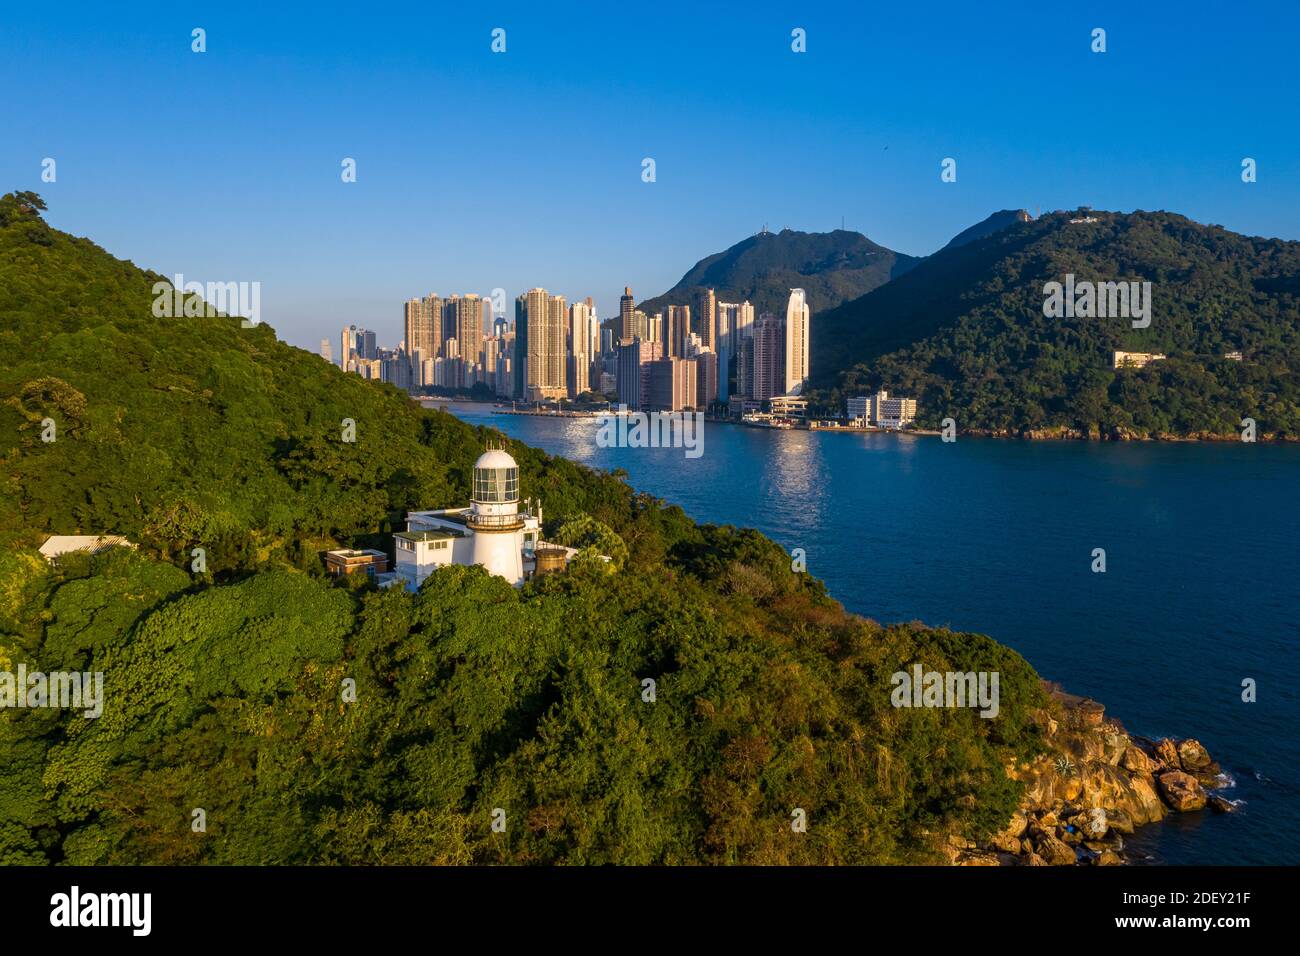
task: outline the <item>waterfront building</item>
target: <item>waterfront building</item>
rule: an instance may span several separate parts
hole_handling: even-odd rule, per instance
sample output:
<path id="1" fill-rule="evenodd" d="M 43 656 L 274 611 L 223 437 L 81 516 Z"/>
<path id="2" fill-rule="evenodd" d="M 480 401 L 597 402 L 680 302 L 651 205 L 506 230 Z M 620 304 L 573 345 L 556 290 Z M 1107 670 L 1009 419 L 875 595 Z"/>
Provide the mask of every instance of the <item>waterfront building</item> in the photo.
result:
<path id="1" fill-rule="evenodd" d="M 783 394 L 785 381 L 784 332 L 781 321 L 772 313 L 764 313 L 755 323 L 753 329 L 753 375 L 750 396 L 761 401 Z"/>
<path id="2" fill-rule="evenodd" d="M 717 354 L 706 348 L 702 348 L 695 354 L 695 361 L 697 372 L 696 397 L 697 401 L 692 407 L 706 409 L 718 400 L 719 386 L 719 363 Z"/>
<path id="3" fill-rule="evenodd" d="M 644 400 L 648 397 L 649 384 L 647 366 L 652 362 L 662 357 L 660 343 L 641 340 L 634 340 L 619 347 L 617 361 L 616 385 L 619 402 L 634 410 L 640 409 Z"/>
<path id="4" fill-rule="evenodd" d="M 648 363 L 648 390 L 647 401 L 642 405 L 646 410 L 668 412 L 673 412 L 696 408 L 697 364 L 695 360 L 683 359 L 677 356 L 666 356 Z"/>
<path id="5" fill-rule="evenodd" d="M 879 390 L 875 395 L 850 397 L 846 403 L 846 415 L 851 422 L 863 425 L 872 425 L 884 428 L 900 428 L 914 421 L 917 409 L 916 399 L 892 396 L 885 390 Z"/>
<path id="6" fill-rule="evenodd" d="M 792 289 L 788 302 L 785 326 L 784 377 L 782 393 L 788 395 L 797 395 L 801 393 L 809 376 L 809 352 L 810 312 L 803 289 Z"/>
<path id="7" fill-rule="evenodd" d="M 516 299 L 515 346 L 515 393 L 518 398 L 530 402 L 563 398 L 567 393 L 566 379 L 567 367 L 565 343 L 568 325 L 564 297 L 549 295 L 543 288 L 534 288 Z"/>

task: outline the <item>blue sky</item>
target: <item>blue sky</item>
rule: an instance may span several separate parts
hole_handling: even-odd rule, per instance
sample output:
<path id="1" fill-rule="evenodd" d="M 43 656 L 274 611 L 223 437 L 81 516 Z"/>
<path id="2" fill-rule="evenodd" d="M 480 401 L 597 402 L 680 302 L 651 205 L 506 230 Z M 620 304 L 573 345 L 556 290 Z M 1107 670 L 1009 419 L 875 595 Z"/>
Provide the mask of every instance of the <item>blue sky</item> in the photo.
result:
<path id="1" fill-rule="evenodd" d="M 626 284 L 642 299 L 669 289 L 694 262 L 767 226 L 820 232 L 844 225 L 902 253 L 929 254 L 966 226 L 1001 208 L 1167 209 L 1248 234 L 1300 239 L 1299 3 L 859 3 L 409 4 L 132 3 L 6 4 L 0 15 L 0 191 L 35 188 L 46 197 L 53 226 L 90 237 L 121 258 L 186 279 L 262 282 L 262 316 L 290 343 L 310 348 L 352 321 L 377 330 L 383 345 L 401 337 L 401 303 L 412 295 L 545 287 L 574 299 L 591 295 L 607 317 Z M 1239 164 L 1247 155 L 1258 160 L 1258 183 L 1242 184 Z M 342 158 L 357 159 L 358 182 L 340 181 Z M 940 162 L 957 159 L 957 183 L 940 182 Z M 1107 29 L 1107 53 L 1089 50 L 1094 27 Z M 806 29 L 807 53 L 791 52 L 791 29 Z M 207 53 L 190 51 L 194 27 L 207 30 Z M 43 158 L 57 159 L 57 182 L 41 182 Z M 506 53 L 491 52 L 491 31 L 506 29 Z M 654 184 L 640 178 L 645 156 L 657 163 Z"/>

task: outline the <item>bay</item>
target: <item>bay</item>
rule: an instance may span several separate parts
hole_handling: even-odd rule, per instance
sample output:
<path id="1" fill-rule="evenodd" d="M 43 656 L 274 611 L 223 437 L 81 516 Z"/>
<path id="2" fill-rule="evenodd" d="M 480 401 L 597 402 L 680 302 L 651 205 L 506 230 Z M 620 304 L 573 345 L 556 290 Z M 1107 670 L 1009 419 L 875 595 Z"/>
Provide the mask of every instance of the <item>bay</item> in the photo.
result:
<path id="1" fill-rule="evenodd" d="M 947 444 L 934 437 L 771 430 L 708 422 L 702 456 L 689 460 L 680 449 L 598 448 L 596 420 L 496 414 L 491 405 L 446 402 L 449 411 L 472 423 L 489 425 L 538 448 L 601 469 L 623 469 L 631 486 L 679 505 L 697 521 L 755 527 L 788 549 L 804 548 L 808 567 L 848 609 L 883 622 L 910 620 L 987 634 L 1022 653 L 1044 677 L 1098 700 L 1134 734 L 1199 738 L 1236 784 L 1221 795 L 1241 803 L 1236 814 L 1189 813 L 1141 830 L 1128 842 L 1136 857 L 1169 864 L 1295 864 L 1300 862 L 1300 641 L 1296 610 L 1300 603 L 1300 446 L 1259 444 L 1037 442 L 965 438 Z M 1242 681 L 1257 681 L 1257 703 L 1242 702 Z M 1091 571 L 1095 548 L 1106 550 L 1106 573 Z"/>

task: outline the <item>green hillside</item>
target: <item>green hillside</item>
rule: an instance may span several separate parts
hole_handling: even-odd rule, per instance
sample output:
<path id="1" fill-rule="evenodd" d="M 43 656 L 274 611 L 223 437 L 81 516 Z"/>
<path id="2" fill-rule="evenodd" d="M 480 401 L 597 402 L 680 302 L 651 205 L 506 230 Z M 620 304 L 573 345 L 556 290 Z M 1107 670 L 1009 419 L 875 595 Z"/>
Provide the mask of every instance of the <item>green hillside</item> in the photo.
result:
<path id="1" fill-rule="evenodd" d="M 891 283 L 814 319 L 812 397 L 826 408 L 843 410 L 843 398 L 882 387 L 920 400 L 919 423 L 932 427 L 950 415 L 962 430 L 1017 434 L 1032 430 L 1109 437 L 1236 436 L 1243 418 L 1255 418 L 1261 436 L 1300 437 L 1300 243 L 1244 236 L 1164 212 L 1113 213 L 1084 211 L 1046 215 L 940 251 Z M 1130 318 L 1045 317 L 1044 284 L 1070 274 L 1087 281 L 1151 281 L 1153 312 L 1149 328 L 1133 328 Z M 1168 358 L 1142 369 L 1112 369 L 1114 350 L 1165 354 Z M 1242 362 L 1225 359 L 1229 352 L 1242 352 Z M 1090 215 L 1096 222 L 1069 222 Z"/>
<path id="2" fill-rule="evenodd" d="M 694 293 L 712 287 L 719 301 L 752 302 L 757 315 L 766 312 L 784 316 L 791 288 L 805 288 L 812 311 L 819 312 L 856 298 L 906 272 L 920 260 L 882 247 L 859 233 L 841 230 L 824 233 L 807 233 L 786 229 L 778 233 L 761 233 L 741 241 L 725 251 L 702 259 L 668 292 L 639 304 L 641 309 L 651 315 L 669 304 L 694 306 Z"/>
<path id="3" fill-rule="evenodd" d="M 434 574 L 417 595 L 326 579 L 317 552 L 335 542 L 383 546 L 404 509 L 464 503 L 471 465 L 490 435 L 276 341 L 272 330 L 221 317 L 158 319 L 151 314 L 153 276 L 44 224 L 35 195 L 0 197 L 0 426 L 4 489 L 0 499 L 0 670 L 102 672 L 103 716 L 40 707 L 0 709 L 0 863 L 882 863 L 936 861 L 945 833 L 979 838 L 1006 823 L 1022 790 L 1003 769 L 1042 747 L 1032 716 L 1047 703 L 1030 665 L 989 638 L 910 625 L 885 627 L 847 614 L 775 544 L 753 531 L 692 524 L 679 509 L 633 491 L 620 480 L 512 443 L 525 494 L 543 500 L 550 534 L 627 556 L 619 571 L 589 561 L 516 590 L 478 568 L 452 567 Z M 988 721 L 969 709 L 893 709 L 890 676 L 917 663 L 938 671 L 999 671 L 1000 715 Z M 123 533 L 140 546 L 46 563 L 35 550 L 47 533 Z M 207 549 L 207 573 L 195 574 L 186 559 L 194 546 Z M 356 420 L 357 442 L 341 441 L 341 419 Z M 791 831 L 794 808 L 807 812 L 808 833 Z M 41 441 L 45 418 L 56 423 L 55 441 Z"/>

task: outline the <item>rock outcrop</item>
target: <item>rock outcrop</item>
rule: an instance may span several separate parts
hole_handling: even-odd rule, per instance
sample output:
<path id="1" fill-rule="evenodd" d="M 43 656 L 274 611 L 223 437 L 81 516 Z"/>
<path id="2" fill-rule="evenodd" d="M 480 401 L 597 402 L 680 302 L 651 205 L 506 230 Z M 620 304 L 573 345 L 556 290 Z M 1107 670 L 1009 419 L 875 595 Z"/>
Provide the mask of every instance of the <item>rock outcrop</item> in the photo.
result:
<path id="1" fill-rule="evenodd" d="M 1046 687 L 1053 702 L 1052 711 L 1035 714 L 1048 750 L 1031 761 L 1007 768 L 1008 776 L 1025 783 L 1021 806 L 1004 829 L 980 845 L 959 836 L 951 837 L 944 848 L 950 862 L 959 865 L 1117 865 L 1124 862 L 1124 837 L 1139 827 L 1157 822 L 1171 813 L 1196 812 L 1209 805 L 1219 812 L 1231 812 L 1232 804 L 1206 791 L 1222 785 L 1221 767 L 1195 739 L 1153 741 L 1129 734 L 1118 721 L 1107 718 L 1101 703 L 1067 694 L 1051 683 Z"/>

